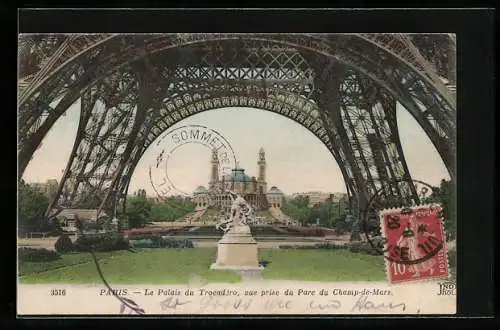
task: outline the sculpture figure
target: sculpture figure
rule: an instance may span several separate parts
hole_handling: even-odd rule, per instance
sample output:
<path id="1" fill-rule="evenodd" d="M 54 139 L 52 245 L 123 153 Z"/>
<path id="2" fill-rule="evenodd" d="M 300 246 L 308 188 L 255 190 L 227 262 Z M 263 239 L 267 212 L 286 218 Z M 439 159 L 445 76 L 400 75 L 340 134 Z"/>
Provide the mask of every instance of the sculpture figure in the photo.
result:
<path id="1" fill-rule="evenodd" d="M 216 224 L 216 229 L 221 229 L 224 233 L 228 232 L 232 228 L 239 226 L 247 226 L 252 219 L 252 208 L 250 204 L 243 198 L 234 192 L 232 191 L 228 191 L 229 195 L 231 196 L 232 202 L 229 219 L 221 219 L 217 225 Z"/>

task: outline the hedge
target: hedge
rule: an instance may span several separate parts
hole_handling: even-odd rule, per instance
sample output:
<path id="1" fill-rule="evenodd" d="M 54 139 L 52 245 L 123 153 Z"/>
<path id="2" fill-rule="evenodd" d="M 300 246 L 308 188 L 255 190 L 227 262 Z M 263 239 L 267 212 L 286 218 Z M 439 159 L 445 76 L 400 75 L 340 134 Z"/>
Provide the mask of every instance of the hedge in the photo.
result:
<path id="1" fill-rule="evenodd" d="M 279 249 L 317 249 L 336 250 L 344 250 L 348 249 L 348 245 L 346 244 L 339 245 L 335 244 L 327 243 L 318 243 L 320 244 L 308 245 L 283 245 L 279 246 Z"/>
<path id="2" fill-rule="evenodd" d="M 89 252 L 93 249 L 95 251 L 100 252 L 104 252 L 120 250 L 125 250 L 130 248 L 130 244 L 122 235 L 114 233 L 107 233 L 105 234 L 80 236 L 74 243 L 74 250 L 80 252 Z"/>
<path id="3" fill-rule="evenodd" d="M 143 235 L 139 236 L 135 236 L 129 239 L 130 243 L 133 247 L 140 248 L 194 248 L 192 241 L 185 239 L 181 239 L 163 238 L 159 236 L 149 235 Z"/>
<path id="4" fill-rule="evenodd" d="M 377 256 L 380 255 L 379 249 L 375 248 L 368 242 L 352 242 L 348 244 L 349 248 L 349 251 L 355 253 L 360 253 Z"/>
<path id="5" fill-rule="evenodd" d="M 18 255 L 19 261 L 26 262 L 48 262 L 57 260 L 61 258 L 61 255 L 55 251 L 51 251 L 46 249 L 38 249 L 22 247 L 18 249 Z"/>

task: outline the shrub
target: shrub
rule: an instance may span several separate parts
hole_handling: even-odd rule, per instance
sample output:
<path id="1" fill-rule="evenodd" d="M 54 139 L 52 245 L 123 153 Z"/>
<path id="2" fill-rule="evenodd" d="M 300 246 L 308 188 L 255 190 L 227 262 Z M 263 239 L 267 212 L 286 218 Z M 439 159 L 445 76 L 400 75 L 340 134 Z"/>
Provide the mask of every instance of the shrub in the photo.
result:
<path id="1" fill-rule="evenodd" d="M 369 242 L 352 242 L 348 244 L 348 248 L 350 252 L 357 253 L 361 253 L 371 255 L 380 255 L 379 250 L 378 250 L 372 246 Z"/>
<path id="2" fill-rule="evenodd" d="M 137 229 L 132 229 L 124 231 L 124 235 L 130 239 L 137 239 L 137 237 L 149 236 L 158 235 L 164 235 L 168 234 L 173 230 L 171 229 L 146 228 L 135 228 Z"/>
<path id="3" fill-rule="evenodd" d="M 335 250 L 346 250 L 348 249 L 348 245 L 346 244 L 340 244 L 342 245 L 328 243 L 325 243 L 321 244 L 315 244 L 316 248 L 320 249 Z"/>
<path id="4" fill-rule="evenodd" d="M 46 249 L 41 249 L 27 248 L 23 247 L 18 249 L 18 255 L 19 261 L 30 262 L 49 262 L 57 260 L 61 258 L 60 254 L 54 251 L 50 251 Z"/>
<path id="5" fill-rule="evenodd" d="M 48 236 L 53 237 L 57 237 L 63 234 L 63 230 L 59 222 L 58 221 L 54 221 L 48 228 Z"/>
<path id="6" fill-rule="evenodd" d="M 307 245 L 283 245 L 278 248 L 283 249 L 317 249 L 336 250 L 345 250 L 349 247 L 345 244 L 340 245 L 328 243 L 319 243 L 321 244 Z"/>
<path id="7" fill-rule="evenodd" d="M 104 252 L 129 249 L 130 245 L 128 241 L 124 239 L 123 235 L 112 233 L 105 233 L 107 234 L 93 235 L 89 235 L 81 236 L 75 241 L 74 246 L 75 251 L 82 252 L 89 252 L 93 249 L 95 251 L 100 252 Z"/>
<path id="8" fill-rule="evenodd" d="M 135 236 L 130 239 L 132 246 L 139 248 L 193 248 L 194 246 L 191 240 L 185 239 L 181 239 L 163 238 L 159 236 L 149 235 L 143 235 L 141 236 Z"/>
<path id="9" fill-rule="evenodd" d="M 187 239 L 178 240 L 172 239 L 164 239 L 165 243 L 166 241 L 166 246 L 164 247 L 171 248 L 194 248 L 193 242 Z"/>
<path id="10" fill-rule="evenodd" d="M 68 235 L 61 235 L 56 242 L 54 247 L 57 252 L 62 254 L 72 252 L 73 250 L 73 244 L 71 240 Z"/>
<path id="11" fill-rule="evenodd" d="M 148 239 L 139 239 L 137 240 L 135 239 L 130 241 L 131 246 L 135 248 L 151 248 L 158 247 L 152 240 Z"/>
<path id="12" fill-rule="evenodd" d="M 159 248 L 167 246 L 165 241 L 162 237 L 153 235 L 138 235 L 128 240 L 133 247 L 142 248 Z"/>

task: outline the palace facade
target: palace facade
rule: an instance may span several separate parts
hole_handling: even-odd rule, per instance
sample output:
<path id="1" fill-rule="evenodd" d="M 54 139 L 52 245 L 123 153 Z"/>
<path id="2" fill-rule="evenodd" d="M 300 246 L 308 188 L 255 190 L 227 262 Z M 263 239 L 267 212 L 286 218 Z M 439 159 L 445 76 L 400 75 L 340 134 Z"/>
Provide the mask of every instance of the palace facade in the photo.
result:
<path id="1" fill-rule="evenodd" d="M 229 210 L 231 206 L 232 201 L 227 191 L 230 190 L 241 196 L 256 210 L 266 210 L 271 207 L 280 208 L 283 204 L 284 195 L 278 188 L 273 186 L 269 191 L 267 190 L 266 173 L 266 162 L 264 149 L 262 147 L 258 153 L 257 165 L 258 169 L 258 176 L 249 176 L 245 173 L 245 169 L 241 168 L 237 165 L 236 168 L 232 169 L 230 174 L 219 177 L 219 162 L 217 153 L 214 149 L 210 160 L 211 172 L 210 180 L 207 188 L 203 186 L 199 186 L 193 193 L 193 200 L 198 210 L 210 206 L 214 206 Z"/>

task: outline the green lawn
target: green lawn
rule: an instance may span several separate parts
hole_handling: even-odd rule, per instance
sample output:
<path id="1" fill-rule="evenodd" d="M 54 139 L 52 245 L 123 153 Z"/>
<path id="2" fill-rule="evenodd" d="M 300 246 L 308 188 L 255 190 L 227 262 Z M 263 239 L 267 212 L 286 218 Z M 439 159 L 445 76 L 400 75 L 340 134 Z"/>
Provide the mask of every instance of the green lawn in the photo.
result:
<path id="1" fill-rule="evenodd" d="M 273 250 L 261 249 L 260 254 L 261 260 L 269 262 L 263 273 L 264 279 L 287 280 L 320 281 L 330 282 L 337 281 L 382 281 L 386 280 L 384 260 L 382 256 L 373 256 L 338 250 Z"/>
<path id="2" fill-rule="evenodd" d="M 99 255 L 101 268 L 106 280 L 110 283 L 178 284 L 187 283 L 193 275 L 197 278 L 201 278 L 203 282 L 239 282 L 239 277 L 236 273 L 228 271 L 213 271 L 208 269 L 215 258 L 215 249 L 142 249 L 135 253 L 126 251 L 102 253 Z M 90 254 L 86 253 L 65 255 L 63 259 L 44 264 L 27 262 L 20 264 L 21 274 L 20 283 L 66 283 L 97 284 L 101 282 L 94 263 Z M 67 265 L 70 267 L 58 268 L 63 265 Z M 78 258 L 81 263 L 74 262 Z M 39 272 L 34 272 L 35 268 Z"/>
<path id="3" fill-rule="evenodd" d="M 216 249 L 202 248 L 196 249 L 142 249 L 135 253 L 126 251 L 98 253 L 101 267 L 105 277 L 111 284 L 125 283 L 158 284 L 179 284 L 188 283 L 190 278 L 194 277 L 203 283 L 214 282 L 239 282 L 240 278 L 235 272 L 227 271 L 214 271 L 209 269 L 216 256 Z M 265 279 L 284 280 L 320 281 L 330 282 L 339 281 L 386 281 L 384 261 L 383 256 L 373 256 L 338 250 L 284 250 L 260 249 L 260 259 L 265 263 L 266 267 L 262 274 Z M 20 263 L 20 283 L 66 283 L 97 284 L 101 282 L 90 254 L 86 253 L 64 254 L 63 259 L 47 263 L 36 263 L 26 262 Z"/>
<path id="4" fill-rule="evenodd" d="M 55 261 L 44 263 L 46 262 L 19 262 L 19 276 L 26 277 L 36 276 L 36 274 L 48 271 L 52 272 L 64 267 L 69 267 L 93 262 L 93 259 L 90 253 L 74 253 L 65 255 L 60 259 Z M 131 252 L 125 251 L 117 251 L 115 252 L 99 252 L 95 253 L 98 260 L 102 260 L 111 256 L 117 257 L 121 255 L 126 255 Z"/>

